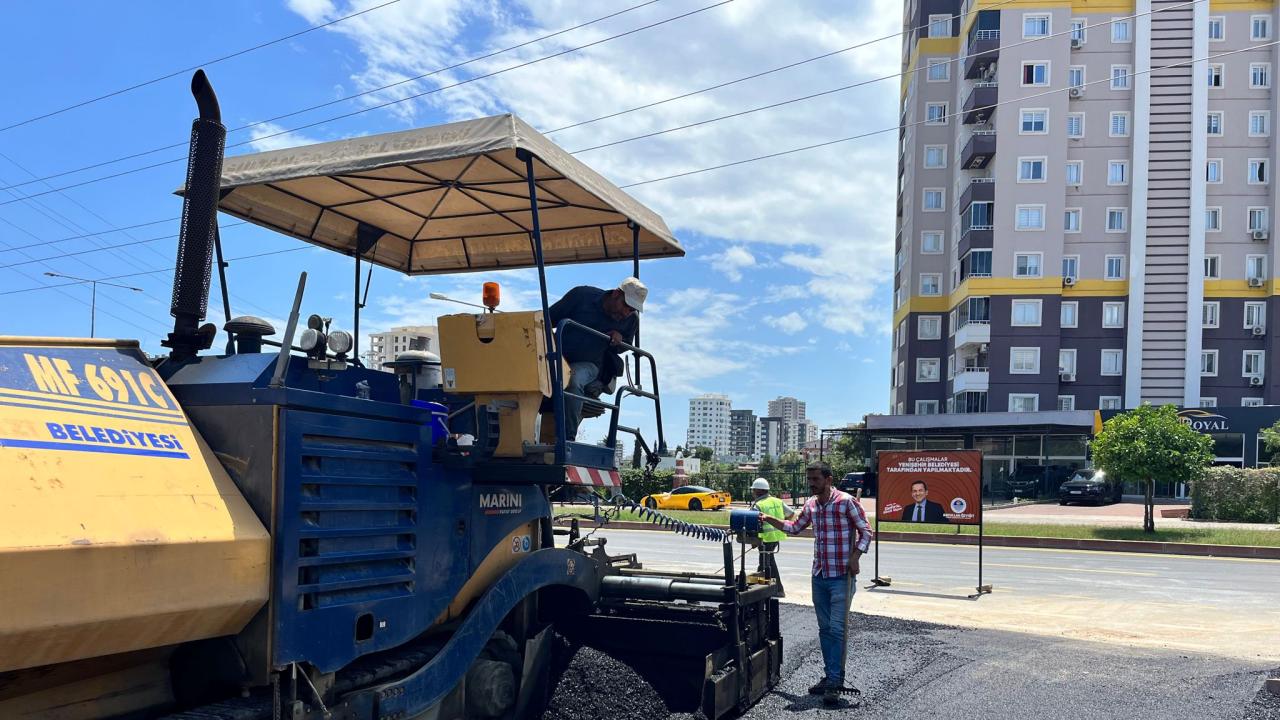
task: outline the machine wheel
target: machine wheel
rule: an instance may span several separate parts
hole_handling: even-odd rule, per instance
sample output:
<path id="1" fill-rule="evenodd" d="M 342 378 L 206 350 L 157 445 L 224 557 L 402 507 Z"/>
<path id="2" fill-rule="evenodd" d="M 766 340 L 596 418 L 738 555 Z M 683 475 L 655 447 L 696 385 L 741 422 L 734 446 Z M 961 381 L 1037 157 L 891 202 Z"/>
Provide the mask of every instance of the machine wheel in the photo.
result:
<path id="1" fill-rule="evenodd" d="M 691 499 L 687 508 L 692 511 L 700 511 L 703 509 L 700 500 L 696 499 Z"/>
<path id="2" fill-rule="evenodd" d="M 651 509 L 656 509 L 657 505 L 656 501 L 652 497 L 644 499 L 644 507 Z"/>

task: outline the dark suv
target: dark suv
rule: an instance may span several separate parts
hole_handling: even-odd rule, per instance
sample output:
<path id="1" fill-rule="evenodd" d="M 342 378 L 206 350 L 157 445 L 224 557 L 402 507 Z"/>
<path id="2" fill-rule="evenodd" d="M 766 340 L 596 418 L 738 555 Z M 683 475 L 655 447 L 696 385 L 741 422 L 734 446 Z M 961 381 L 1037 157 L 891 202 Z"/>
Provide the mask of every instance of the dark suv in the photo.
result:
<path id="1" fill-rule="evenodd" d="M 862 491 L 861 496 L 876 496 L 877 482 L 876 473 L 872 471 L 846 473 L 838 485 L 838 489 L 856 495 L 858 490 Z"/>
<path id="2" fill-rule="evenodd" d="M 1071 473 L 1072 469 L 1064 466 L 1023 464 L 1018 466 L 1008 480 L 1006 494 L 1008 498 L 1019 497 L 1023 498 L 1052 497 L 1054 488 Z"/>
<path id="3" fill-rule="evenodd" d="M 1123 492 L 1123 484 L 1106 475 L 1102 470 L 1092 469 L 1082 469 L 1073 474 L 1070 479 L 1059 487 L 1059 501 L 1062 506 L 1072 502 L 1087 503 L 1095 505 L 1121 502 Z"/>

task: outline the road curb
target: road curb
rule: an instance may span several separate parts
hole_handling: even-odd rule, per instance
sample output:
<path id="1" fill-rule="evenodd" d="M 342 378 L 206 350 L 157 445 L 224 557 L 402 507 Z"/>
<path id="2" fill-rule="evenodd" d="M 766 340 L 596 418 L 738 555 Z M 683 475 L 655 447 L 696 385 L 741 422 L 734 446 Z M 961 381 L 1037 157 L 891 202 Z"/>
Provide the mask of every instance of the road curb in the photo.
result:
<path id="1" fill-rule="evenodd" d="M 1185 555 L 1189 556 L 1242 558 L 1280 560 L 1280 547 L 1239 546 L 1139 541 L 1031 537 L 985 535 L 984 542 L 985 546 L 1027 548 L 1080 550 Z M 883 531 L 878 534 L 883 541 L 961 545 L 977 545 L 977 535 L 961 535 Z M 636 521 L 612 521 L 607 527 L 629 530 L 667 530 L 662 526 Z M 582 526 L 596 526 L 589 519 L 579 520 Z M 569 524 L 569 520 L 562 520 L 555 523 L 566 528 Z M 799 535 L 812 538 L 812 530 L 806 530 Z M 726 529 L 725 526 L 710 526 Z"/>

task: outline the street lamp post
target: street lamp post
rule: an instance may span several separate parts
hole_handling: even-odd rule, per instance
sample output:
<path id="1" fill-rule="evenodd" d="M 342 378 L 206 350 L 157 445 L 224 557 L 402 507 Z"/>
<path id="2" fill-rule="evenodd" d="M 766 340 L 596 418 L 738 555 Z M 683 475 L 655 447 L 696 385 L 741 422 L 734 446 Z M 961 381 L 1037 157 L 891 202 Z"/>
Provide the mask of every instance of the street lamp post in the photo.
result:
<path id="1" fill-rule="evenodd" d="M 95 337 L 96 329 L 96 288 L 98 284 L 130 290 L 136 292 L 142 292 L 141 288 L 129 286 L 98 280 L 89 279 L 52 272 L 44 272 L 45 276 L 68 279 L 83 283 L 91 283 L 91 338 Z"/>

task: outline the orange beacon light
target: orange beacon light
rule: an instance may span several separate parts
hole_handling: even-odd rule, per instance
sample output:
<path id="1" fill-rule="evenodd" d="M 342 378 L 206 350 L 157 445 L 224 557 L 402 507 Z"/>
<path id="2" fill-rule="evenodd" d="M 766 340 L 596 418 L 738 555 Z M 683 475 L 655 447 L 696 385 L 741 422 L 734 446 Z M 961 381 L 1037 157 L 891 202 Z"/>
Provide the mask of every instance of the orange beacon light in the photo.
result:
<path id="1" fill-rule="evenodd" d="M 482 292 L 482 304 L 491 311 L 497 308 L 500 303 L 500 285 L 496 282 L 484 282 Z"/>

